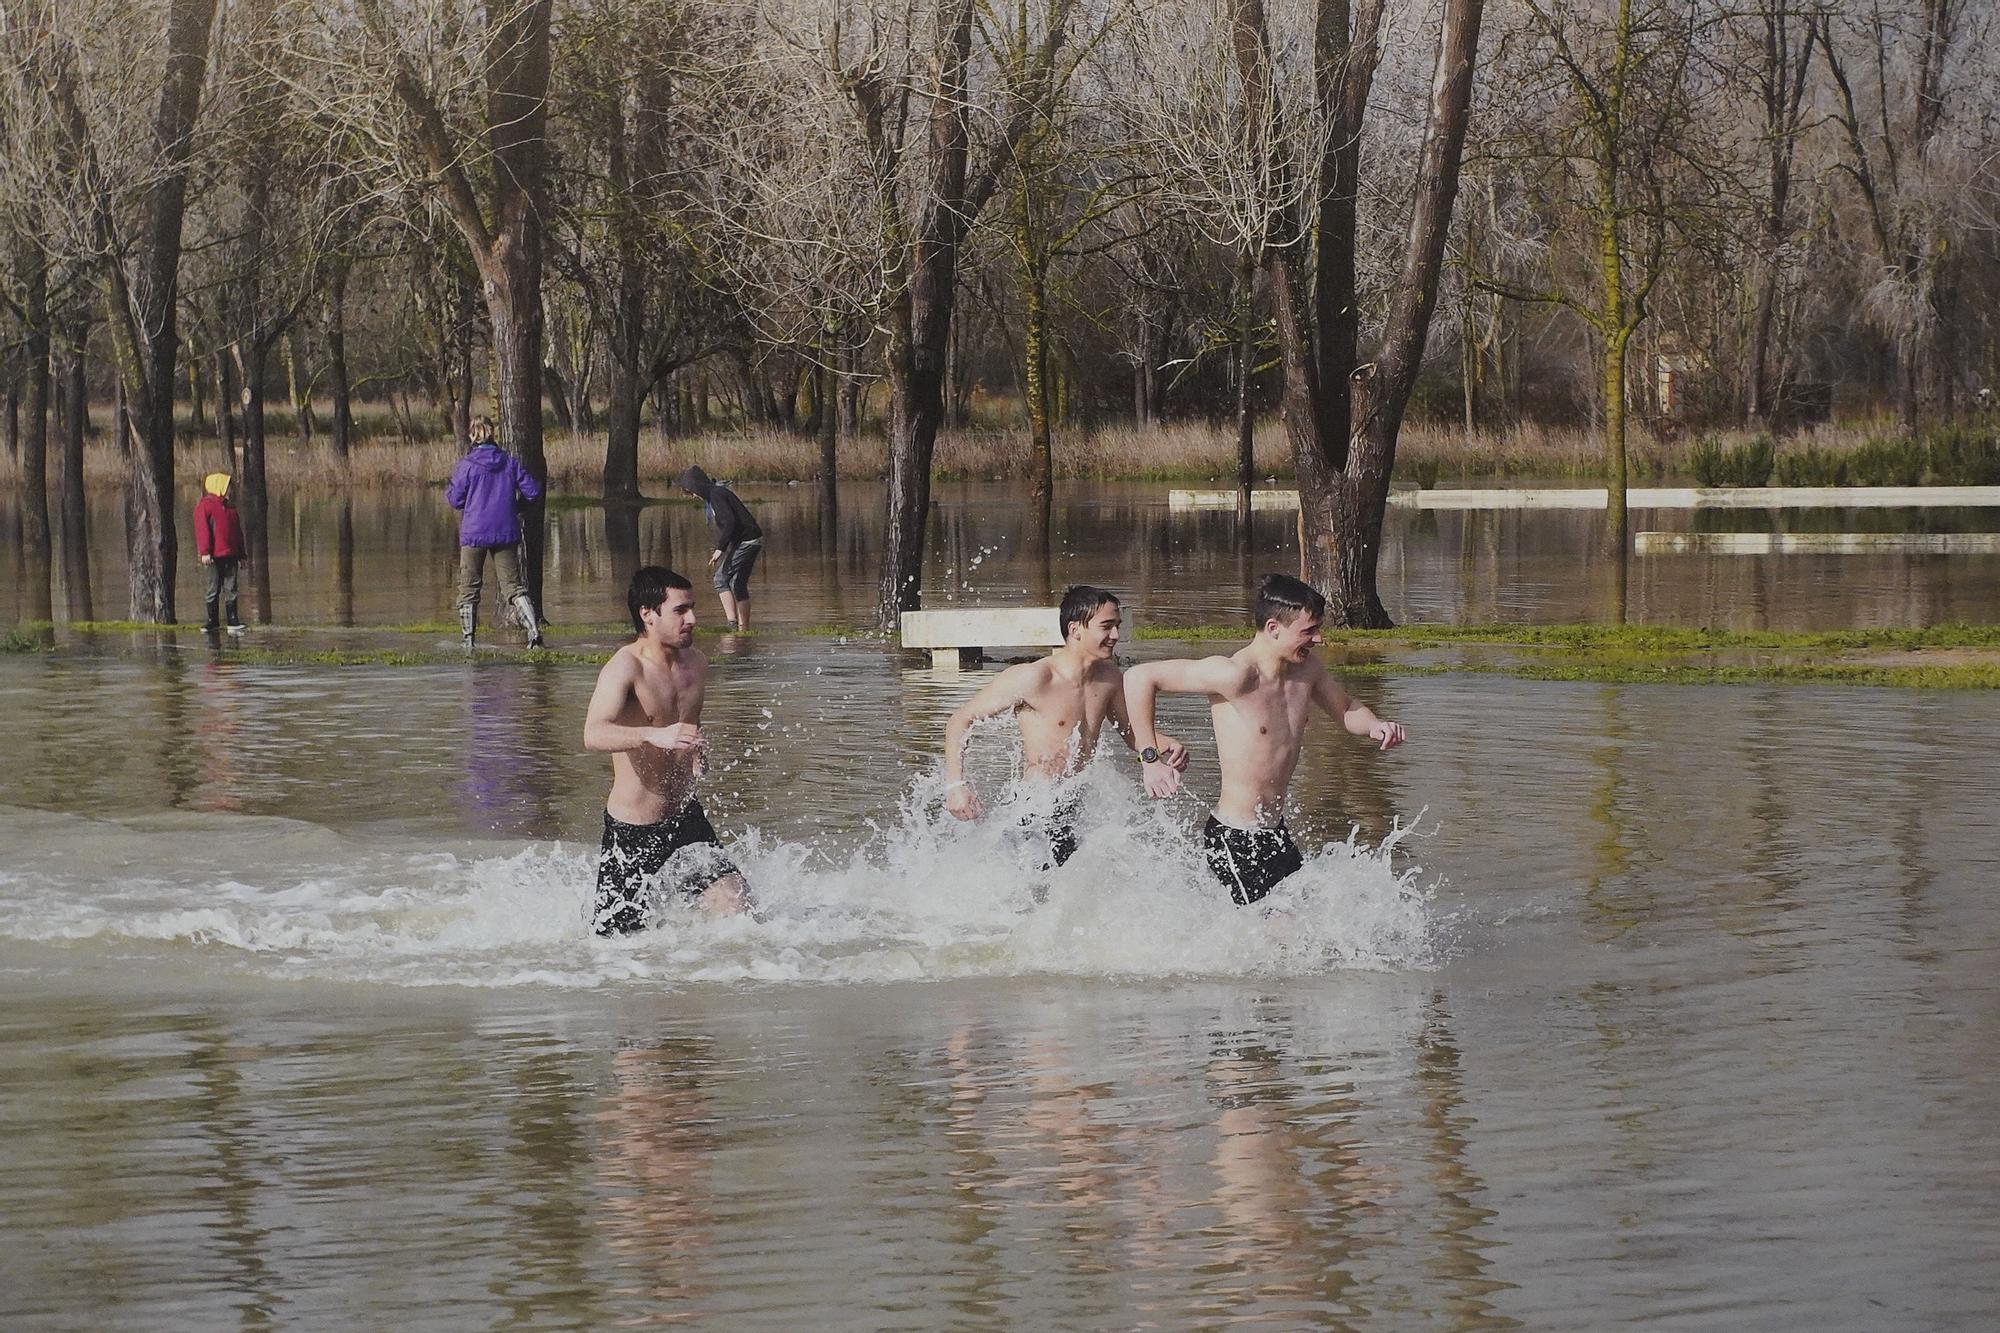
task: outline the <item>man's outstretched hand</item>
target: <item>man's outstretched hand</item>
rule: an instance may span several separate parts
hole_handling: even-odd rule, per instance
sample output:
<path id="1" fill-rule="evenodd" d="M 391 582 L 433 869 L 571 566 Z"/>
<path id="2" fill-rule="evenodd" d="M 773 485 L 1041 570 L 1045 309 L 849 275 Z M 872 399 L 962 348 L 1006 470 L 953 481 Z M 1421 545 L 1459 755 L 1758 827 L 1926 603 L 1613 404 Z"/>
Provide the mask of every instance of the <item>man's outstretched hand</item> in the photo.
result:
<path id="1" fill-rule="evenodd" d="M 1379 720 L 1368 729 L 1367 736 L 1377 742 L 1380 750 L 1385 751 L 1400 745 L 1406 740 L 1406 730 L 1401 724 L 1386 720 Z"/>

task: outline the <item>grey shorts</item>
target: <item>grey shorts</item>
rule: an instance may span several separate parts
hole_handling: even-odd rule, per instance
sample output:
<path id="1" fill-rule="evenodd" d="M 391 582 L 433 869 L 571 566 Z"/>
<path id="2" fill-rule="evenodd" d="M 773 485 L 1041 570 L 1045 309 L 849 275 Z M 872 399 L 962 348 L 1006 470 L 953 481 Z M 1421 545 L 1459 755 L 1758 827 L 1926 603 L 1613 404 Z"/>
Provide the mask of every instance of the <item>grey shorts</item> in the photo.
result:
<path id="1" fill-rule="evenodd" d="M 712 584 L 718 592 L 729 592 L 738 602 L 750 599 L 748 583 L 751 572 L 761 552 L 762 538 L 739 542 L 726 549 L 715 570 Z"/>

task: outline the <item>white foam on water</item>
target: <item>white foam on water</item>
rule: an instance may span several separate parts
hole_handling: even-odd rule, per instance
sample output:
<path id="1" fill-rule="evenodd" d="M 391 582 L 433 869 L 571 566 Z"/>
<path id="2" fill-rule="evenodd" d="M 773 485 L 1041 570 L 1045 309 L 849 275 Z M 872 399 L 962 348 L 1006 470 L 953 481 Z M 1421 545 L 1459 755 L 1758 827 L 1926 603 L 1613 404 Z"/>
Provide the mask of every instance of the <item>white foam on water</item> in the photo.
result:
<path id="1" fill-rule="evenodd" d="M 544 843 L 466 856 L 375 843 L 288 821 L 222 816 L 183 827 L 135 826 L 27 811 L 0 811 L 0 825 L 25 852 L 0 869 L 0 939 L 228 965 L 262 974 L 414 986 L 591 987 L 620 984 L 819 983 L 1042 975 L 1119 978 L 1303 975 L 1337 968 L 1424 969 L 1437 959 L 1430 885 L 1398 849 L 1407 829 L 1374 848 L 1350 839 L 1308 849 L 1306 865 L 1255 908 L 1236 908 L 1206 870 L 1191 825 L 1199 814 L 1189 802 L 1151 803 L 1106 761 L 1059 788 L 1019 781 L 992 792 L 984 819 L 963 823 L 943 813 L 940 778 L 914 782 L 895 814 L 864 837 L 824 843 L 792 841 L 753 828 L 724 842 L 754 891 L 756 915 L 713 920 L 677 903 L 663 907 L 656 928 L 626 938 L 598 939 L 586 925 L 595 887 L 595 847 Z M 1077 854 L 1063 867 L 1046 872 L 1047 840 L 1033 825 L 1065 795 L 1081 794 Z"/>

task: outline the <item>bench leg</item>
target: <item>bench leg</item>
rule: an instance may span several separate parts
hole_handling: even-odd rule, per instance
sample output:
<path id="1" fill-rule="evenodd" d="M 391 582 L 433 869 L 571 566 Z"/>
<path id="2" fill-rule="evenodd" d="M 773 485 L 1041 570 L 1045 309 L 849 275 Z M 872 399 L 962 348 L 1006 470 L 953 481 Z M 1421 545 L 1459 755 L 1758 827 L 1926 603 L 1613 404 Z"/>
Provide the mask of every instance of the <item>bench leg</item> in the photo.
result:
<path id="1" fill-rule="evenodd" d="M 982 648 L 938 648 L 932 650 L 933 669 L 950 672 L 977 669 L 983 659 Z"/>

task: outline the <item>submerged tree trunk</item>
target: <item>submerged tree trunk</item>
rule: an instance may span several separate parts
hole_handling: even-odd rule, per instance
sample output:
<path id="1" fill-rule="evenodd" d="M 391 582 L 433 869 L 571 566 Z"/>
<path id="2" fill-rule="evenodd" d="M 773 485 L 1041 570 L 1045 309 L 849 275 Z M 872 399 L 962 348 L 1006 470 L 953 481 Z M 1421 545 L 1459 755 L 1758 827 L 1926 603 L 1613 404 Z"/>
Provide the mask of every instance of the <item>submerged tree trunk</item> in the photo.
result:
<path id="1" fill-rule="evenodd" d="M 271 599 L 269 581 L 268 500 L 266 469 L 266 412 L 269 352 L 262 343 L 253 338 L 239 346 L 239 369 L 242 380 L 242 463 L 240 485 L 235 487 L 248 549 L 249 579 L 254 612 L 259 623 L 271 622 Z"/>
<path id="2" fill-rule="evenodd" d="M 20 495 L 24 588 L 21 619 L 46 621 L 53 619 L 52 580 L 53 556 L 47 496 L 47 455 L 50 396 L 51 325 L 48 304 L 48 261 L 37 240 L 29 240 L 24 246 L 21 313 L 24 330 L 23 359 L 25 420 L 19 443 Z"/>
<path id="3" fill-rule="evenodd" d="M 1251 250 L 1245 249 L 1237 258 L 1237 300 L 1236 399 L 1235 410 L 1237 445 L 1237 487 L 1246 493 L 1255 482 L 1254 444 L 1254 419 L 1251 383 L 1254 374 L 1256 344 L 1253 317 L 1253 302 L 1256 259 Z M 1238 502 L 1247 509 L 1247 499 Z"/>
<path id="4" fill-rule="evenodd" d="M 218 425 L 219 441 L 227 470 L 233 475 L 239 470 L 237 436 L 235 426 L 238 401 L 231 366 L 231 354 L 227 347 L 216 352 L 216 380 L 218 387 Z"/>
<path id="5" fill-rule="evenodd" d="M 333 265 L 328 279 L 326 333 L 332 408 L 331 439 L 335 456 L 343 462 L 349 458 L 353 441 L 352 391 L 345 344 L 345 326 L 348 265 L 343 259 Z"/>
<path id="6" fill-rule="evenodd" d="M 86 350 L 89 328 L 88 318 L 77 318 L 69 324 L 66 335 L 63 450 L 59 492 L 59 506 L 67 606 L 72 621 L 94 619 L 94 604 L 91 589 L 84 459 L 88 418 L 88 392 Z"/>

